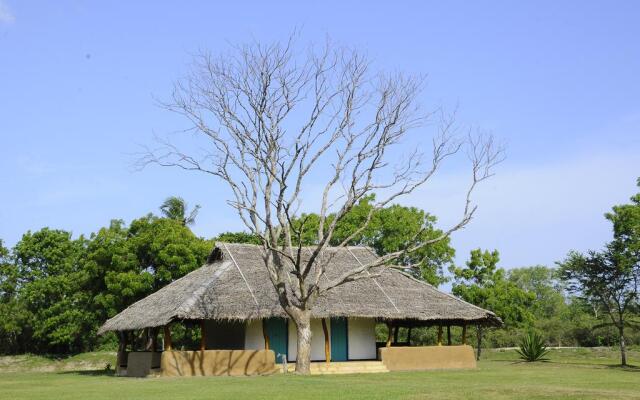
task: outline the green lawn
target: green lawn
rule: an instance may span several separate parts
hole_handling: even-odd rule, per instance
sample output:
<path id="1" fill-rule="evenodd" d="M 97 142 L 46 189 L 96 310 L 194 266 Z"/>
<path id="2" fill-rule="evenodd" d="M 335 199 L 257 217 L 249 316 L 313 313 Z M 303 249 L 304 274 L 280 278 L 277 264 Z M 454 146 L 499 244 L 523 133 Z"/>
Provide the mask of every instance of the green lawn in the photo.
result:
<path id="1" fill-rule="evenodd" d="M 99 353 L 84 355 L 61 361 L 40 360 L 33 356 L 29 362 L 23 361 L 20 367 L 8 363 L 8 358 L 0 359 L 0 370 L 13 372 L 0 372 L 0 399 L 106 399 L 115 400 L 138 399 L 328 399 L 344 398 L 357 399 L 489 399 L 640 399 L 640 368 L 621 368 L 613 366 L 617 361 L 617 353 L 606 349 L 591 350 L 586 349 L 552 350 L 550 362 L 529 364 L 515 362 L 514 351 L 488 351 L 476 370 L 416 372 L 358 375 L 300 377 L 291 375 L 283 376 L 233 378 L 229 377 L 203 378 L 151 378 L 147 379 L 115 378 L 98 369 L 87 371 L 66 371 L 68 364 L 89 366 L 92 362 L 103 367 L 113 356 Z M 631 351 L 630 361 L 639 364 L 640 351 Z M 28 371 L 45 368 L 58 370 L 50 372 Z"/>

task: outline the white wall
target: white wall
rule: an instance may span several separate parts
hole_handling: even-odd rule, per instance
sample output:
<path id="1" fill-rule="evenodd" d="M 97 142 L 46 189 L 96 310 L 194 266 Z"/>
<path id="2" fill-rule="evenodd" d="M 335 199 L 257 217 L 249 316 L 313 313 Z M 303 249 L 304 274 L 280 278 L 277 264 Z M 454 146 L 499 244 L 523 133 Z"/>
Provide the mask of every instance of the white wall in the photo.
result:
<path id="1" fill-rule="evenodd" d="M 264 338 L 262 328 L 262 320 L 252 320 L 247 323 L 245 334 L 245 349 L 252 350 L 260 350 L 264 349 Z"/>
<path id="2" fill-rule="evenodd" d="M 355 318 L 348 318 L 348 357 L 350 360 L 371 359 L 376 359 L 377 355 L 376 347 L 375 326 L 375 322 L 373 319 Z"/>
<path id="3" fill-rule="evenodd" d="M 348 355 L 349 359 L 376 359 L 375 323 L 374 319 L 348 318 Z M 255 320 L 247 323 L 245 338 L 245 349 L 264 349 L 264 339 L 261 320 Z M 312 333 L 312 352 L 311 356 L 314 361 L 325 361 L 324 346 L 324 335 L 320 319 L 313 319 L 311 323 Z M 294 322 L 288 321 L 288 357 L 289 361 L 295 361 L 296 357 L 297 337 Z M 330 321 L 327 319 L 327 327 L 330 333 Z"/>
<path id="4" fill-rule="evenodd" d="M 311 361 L 325 361 L 324 342 L 324 335 L 321 320 L 319 319 L 312 319 L 311 322 L 312 337 L 311 348 Z M 288 326 L 289 332 L 288 337 L 289 341 L 288 348 L 288 361 L 295 361 L 297 353 L 297 336 L 295 324 L 293 321 L 289 321 Z M 329 329 L 329 321 L 327 321 L 327 328 Z"/>

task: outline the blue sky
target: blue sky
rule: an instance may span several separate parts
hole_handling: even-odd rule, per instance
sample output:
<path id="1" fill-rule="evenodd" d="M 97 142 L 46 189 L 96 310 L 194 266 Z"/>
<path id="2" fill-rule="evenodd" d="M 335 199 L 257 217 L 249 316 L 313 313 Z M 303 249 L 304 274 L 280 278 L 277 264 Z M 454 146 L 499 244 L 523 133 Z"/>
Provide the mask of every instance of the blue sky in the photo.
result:
<path id="1" fill-rule="evenodd" d="M 243 228 L 225 203 L 228 194 L 220 182 L 175 170 L 152 168 L 137 173 L 130 168 L 140 144 L 151 144 L 154 133 L 162 134 L 185 125 L 183 121 L 156 106 L 155 99 L 169 96 L 172 82 L 184 74 L 192 54 L 200 49 L 225 51 L 229 42 L 284 40 L 295 27 L 302 28 L 301 42 L 319 42 L 327 35 L 337 42 L 364 50 L 381 70 L 428 74 L 428 85 L 420 101 L 426 106 L 459 106 L 459 121 L 489 130 L 507 144 L 508 159 L 497 169 L 497 176 L 477 192 L 478 214 L 470 226 L 452 237 L 461 263 L 473 247 L 500 249 L 504 267 L 554 263 L 572 249 L 599 248 L 610 236 L 610 228 L 602 215 L 614 204 L 624 202 L 636 191 L 635 180 L 640 174 L 640 23 L 640 2 L 441 2 L 351 2 L 339 1 L 295 2 L 114 2 L 0 0 L 0 237 L 12 246 L 25 231 L 48 226 L 88 234 L 117 217 L 129 221 L 156 209 L 166 196 L 177 194 L 203 207 L 194 231 L 208 237 L 227 230 Z M 404 200 L 404 204 L 419 206 L 438 215 L 444 227 L 456 219 L 467 174 L 461 166 L 443 169 L 432 185 Z"/>

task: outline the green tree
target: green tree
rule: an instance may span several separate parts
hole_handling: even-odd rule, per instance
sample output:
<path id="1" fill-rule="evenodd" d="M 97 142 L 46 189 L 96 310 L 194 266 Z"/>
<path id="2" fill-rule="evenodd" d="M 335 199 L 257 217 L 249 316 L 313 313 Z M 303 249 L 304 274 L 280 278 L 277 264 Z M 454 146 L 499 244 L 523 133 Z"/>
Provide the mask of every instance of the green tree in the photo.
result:
<path id="1" fill-rule="evenodd" d="M 95 332 L 105 320 L 136 301 L 202 265 L 210 252 L 213 242 L 196 237 L 181 218 L 160 218 L 150 214 L 134 221 L 128 226 L 121 220 L 115 220 L 88 238 L 73 239 L 70 232 L 45 228 L 35 232 L 27 232 L 10 253 L 0 241 L 0 353 L 26 352 L 66 354 L 90 350 L 100 343 Z"/>
<path id="2" fill-rule="evenodd" d="M 213 241 L 217 241 L 231 243 L 259 244 L 260 244 L 260 240 L 257 236 L 250 233 L 244 232 L 225 232 L 218 235 Z"/>
<path id="3" fill-rule="evenodd" d="M 559 314 L 566 306 L 564 294 L 564 289 L 558 278 L 558 270 L 539 265 L 536 266 L 510 269 L 507 273 L 508 280 L 516 285 L 520 288 L 535 295 L 535 302 L 531 312 L 535 315 L 536 319 L 551 318 Z"/>
<path id="4" fill-rule="evenodd" d="M 161 218 L 150 215 L 134 220 L 128 228 L 120 220 L 114 220 L 108 228 L 104 228 L 92 237 L 88 246 L 87 267 L 94 277 L 95 286 L 91 289 L 95 295 L 94 300 L 100 310 L 101 320 L 112 316 L 134 302 L 144 297 L 201 266 L 205 261 L 211 250 L 212 242 L 197 237 L 179 221 L 173 219 Z"/>
<path id="5" fill-rule="evenodd" d="M 0 302 L 9 300 L 14 296 L 17 289 L 18 273 L 10 257 L 9 249 L 5 247 L 2 239 L 0 239 Z"/>
<path id="6" fill-rule="evenodd" d="M 95 324 L 92 313 L 85 305 L 91 302 L 88 293 L 82 289 L 90 277 L 82 266 L 86 251 L 86 241 L 83 237 L 73 240 L 70 232 L 44 228 L 36 232 L 27 232 L 16 245 L 13 251 L 18 272 L 19 300 L 28 315 L 22 320 L 28 324 L 29 333 L 32 345 L 30 351 L 57 353 L 67 353 L 85 351 L 89 345 L 88 333 Z"/>
<path id="7" fill-rule="evenodd" d="M 499 260 L 499 254 L 497 250 L 491 252 L 487 250 L 476 249 L 471 251 L 470 258 L 465 267 L 452 267 L 450 271 L 454 274 L 454 283 L 452 287 L 452 293 L 468 302 L 495 312 L 503 321 L 506 328 L 520 327 L 530 325 L 534 319 L 530 310 L 535 298 L 534 294 L 520 288 L 514 283 L 506 279 L 504 270 L 497 267 Z M 482 334 L 482 329 L 478 326 L 478 358 L 480 357 Z"/>
<path id="8" fill-rule="evenodd" d="M 609 317 L 610 322 L 598 326 L 612 326 L 617 329 L 621 356 L 621 365 L 627 365 L 626 356 L 625 328 L 630 327 L 636 328 L 640 325 L 635 319 L 639 309 L 638 283 L 640 282 L 640 193 L 631 197 L 631 203 L 613 206 L 612 211 L 604 215 L 613 224 L 613 240 L 605 246 L 604 250 L 600 252 L 590 251 L 585 254 L 570 252 L 567 258 L 560 264 L 563 278 L 568 284 L 568 289 L 589 301 L 598 303 Z M 637 183 L 640 188 L 640 178 Z"/>
<path id="9" fill-rule="evenodd" d="M 391 205 L 373 211 L 370 221 L 362 231 L 351 239 L 348 245 L 362 245 L 372 247 L 379 256 L 410 248 L 442 235 L 442 231 L 434 227 L 437 221 L 436 217 L 417 208 L 398 205 Z M 443 272 L 444 267 L 452 263 L 455 251 L 450 244 L 449 237 L 428 246 L 422 246 L 416 251 L 405 254 L 393 262 L 404 266 L 415 275 L 436 286 L 446 281 Z M 351 210 L 337 225 L 330 244 L 338 245 L 364 225 L 373 207 L 374 196 L 369 196 L 358 203 Z M 294 229 L 298 230 L 300 239 L 304 244 L 311 245 L 316 243 L 319 217 L 315 214 L 304 214 L 293 222 Z M 328 218 L 328 224 L 335 218 L 331 214 Z"/>
<path id="10" fill-rule="evenodd" d="M 17 297 L 18 286 L 18 271 L 11 257 L 9 250 L 3 245 L 3 241 L 0 238 L 0 354 L 10 354 L 22 351 L 22 347 L 21 336 L 25 322 L 23 321 L 27 314 Z"/>
<path id="11" fill-rule="evenodd" d="M 630 198 L 631 202 L 628 204 L 617 205 L 612 207 L 612 212 L 605 214 L 605 217 L 612 222 L 613 227 L 614 239 L 617 243 L 618 249 L 623 251 L 634 261 L 637 268 L 640 261 L 640 192 Z M 638 178 L 637 183 L 638 188 L 640 188 L 640 178 Z"/>
<path id="12" fill-rule="evenodd" d="M 568 323 L 569 319 L 568 301 L 565 297 L 565 289 L 559 278 L 558 270 L 540 265 L 536 266 L 510 269 L 507 273 L 508 280 L 522 289 L 535 295 L 535 301 L 532 305 L 531 312 L 534 317 L 534 326 L 546 339 L 548 343 L 554 343 L 559 346 L 571 340 L 572 326 Z"/>
<path id="13" fill-rule="evenodd" d="M 621 365 L 627 365 L 626 355 L 625 328 L 638 326 L 636 322 L 632 320 L 637 312 L 638 281 L 640 280 L 637 269 L 633 268 L 627 256 L 612 243 L 608 245 L 604 251 L 600 252 L 589 251 L 586 255 L 575 252 L 571 252 L 565 261 L 561 263 L 563 277 L 569 284 L 569 290 L 579 294 L 585 298 L 599 303 L 612 321 L 595 327 L 613 326 L 617 328 L 621 357 Z"/>
<path id="14" fill-rule="evenodd" d="M 166 199 L 160 207 L 162 215 L 170 219 L 176 220 L 185 226 L 189 226 L 193 224 L 201 207 L 200 205 L 195 205 L 193 209 L 189 212 L 187 212 L 188 208 L 188 204 L 183 198 L 176 196 L 171 196 Z"/>

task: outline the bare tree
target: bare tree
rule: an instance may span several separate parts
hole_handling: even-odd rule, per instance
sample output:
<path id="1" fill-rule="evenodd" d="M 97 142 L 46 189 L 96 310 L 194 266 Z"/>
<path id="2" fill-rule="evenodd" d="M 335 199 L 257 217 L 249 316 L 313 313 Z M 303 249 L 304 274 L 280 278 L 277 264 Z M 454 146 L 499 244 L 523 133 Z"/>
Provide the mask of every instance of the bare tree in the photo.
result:
<path id="1" fill-rule="evenodd" d="M 163 139 L 158 149 L 149 149 L 139 161 L 140 165 L 156 164 L 201 172 L 220 178 L 232 190 L 233 198 L 229 202 L 249 230 L 260 238 L 264 252 L 264 263 L 282 306 L 297 327 L 297 373 L 308 373 L 310 366 L 310 309 L 319 296 L 344 283 L 376 276 L 368 271 L 425 246 L 438 242 L 468 224 L 477 209 L 470 198 L 478 184 L 492 175 L 492 169 L 502 158 L 502 151 L 488 135 L 458 137 L 454 115 L 421 112 L 416 100 L 422 88 L 423 77 L 371 73 L 369 60 L 355 50 L 327 45 L 297 53 L 291 37 L 288 42 L 266 45 L 255 43 L 236 47 L 228 54 L 218 57 L 204 52 L 197 56 L 188 76 L 176 82 L 171 100 L 163 106 L 187 118 L 191 125 L 189 131 L 205 139 L 207 148 L 199 156 Z M 330 259 L 323 256 L 338 224 L 362 198 L 376 192 L 376 202 L 364 224 L 338 245 L 345 246 L 367 226 L 374 211 L 414 191 L 430 179 L 446 159 L 465 150 L 471 163 L 471 177 L 459 221 L 432 240 L 380 257 L 374 262 L 359 266 L 321 285 L 320 281 L 330 264 Z M 307 228 L 304 222 L 291 224 L 299 215 L 302 189 L 310 182 L 323 184 L 318 213 L 317 240 L 304 259 L 300 237 Z M 428 158 L 417 149 L 402 156 L 400 145 L 410 132 L 433 121 L 436 128 Z"/>

